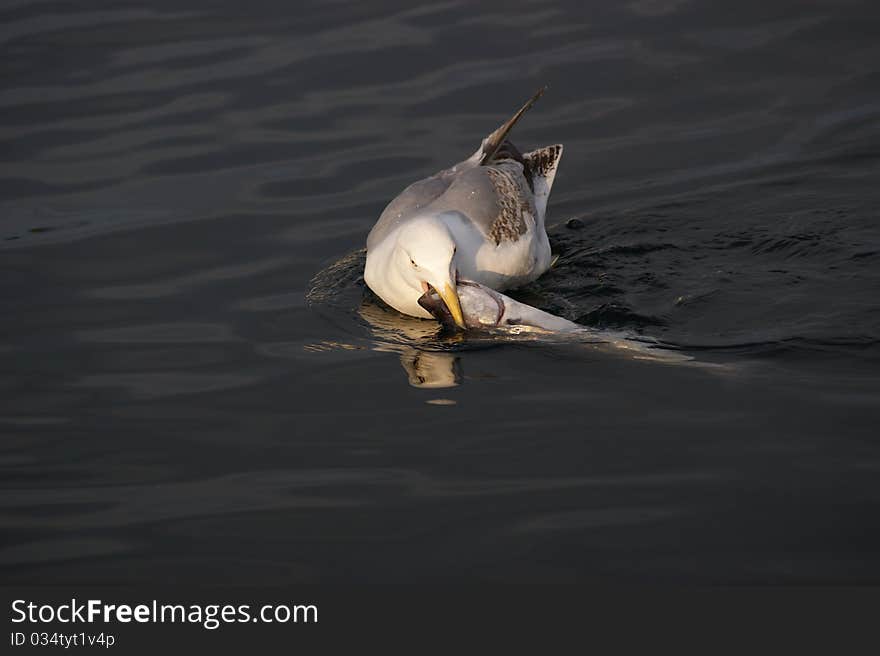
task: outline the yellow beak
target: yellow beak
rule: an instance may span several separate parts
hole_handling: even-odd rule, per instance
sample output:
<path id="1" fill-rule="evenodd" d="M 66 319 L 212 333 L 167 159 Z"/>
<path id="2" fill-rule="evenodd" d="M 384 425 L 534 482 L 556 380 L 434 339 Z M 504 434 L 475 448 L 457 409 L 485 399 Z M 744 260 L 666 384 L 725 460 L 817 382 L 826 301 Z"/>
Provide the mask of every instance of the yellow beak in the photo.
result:
<path id="1" fill-rule="evenodd" d="M 438 293 L 450 312 L 456 324 L 461 328 L 466 328 L 459 299 L 456 288 L 447 283 L 444 287 L 442 291 L 438 290 Z"/>

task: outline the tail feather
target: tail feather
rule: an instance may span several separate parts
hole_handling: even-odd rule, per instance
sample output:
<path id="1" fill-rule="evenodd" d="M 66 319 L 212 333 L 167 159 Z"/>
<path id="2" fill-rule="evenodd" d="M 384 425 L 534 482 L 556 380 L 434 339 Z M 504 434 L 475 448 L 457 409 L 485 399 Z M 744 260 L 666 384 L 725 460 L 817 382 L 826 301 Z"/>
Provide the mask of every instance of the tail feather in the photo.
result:
<path id="1" fill-rule="evenodd" d="M 534 193 L 535 204 L 539 216 L 542 222 L 546 212 L 546 208 L 557 170 L 564 149 L 561 143 L 537 149 L 527 153 L 523 154 L 524 166 L 530 172 Z"/>
<path id="2" fill-rule="evenodd" d="M 531 108 L 543 94 L 547 87 L 545 86 L 537 91 L 511 118 L 502 125 L 483 140 L 481 147 L 481 155 L 479 163 L 484 164 L 490 161 L 505 141 L 508 134 L 527 110 Z"/>

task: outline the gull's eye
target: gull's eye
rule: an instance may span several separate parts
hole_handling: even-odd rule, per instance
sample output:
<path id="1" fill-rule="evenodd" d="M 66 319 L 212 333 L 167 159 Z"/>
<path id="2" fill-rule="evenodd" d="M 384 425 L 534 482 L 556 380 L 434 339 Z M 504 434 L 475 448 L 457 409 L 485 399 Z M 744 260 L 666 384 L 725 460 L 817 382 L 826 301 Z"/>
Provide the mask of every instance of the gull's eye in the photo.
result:
<path id="1" fill-rule="evenodd" d="M 411 265 L 415 268 L 418 268 L 418 266 L 414 259 L 410 258 Z"/>

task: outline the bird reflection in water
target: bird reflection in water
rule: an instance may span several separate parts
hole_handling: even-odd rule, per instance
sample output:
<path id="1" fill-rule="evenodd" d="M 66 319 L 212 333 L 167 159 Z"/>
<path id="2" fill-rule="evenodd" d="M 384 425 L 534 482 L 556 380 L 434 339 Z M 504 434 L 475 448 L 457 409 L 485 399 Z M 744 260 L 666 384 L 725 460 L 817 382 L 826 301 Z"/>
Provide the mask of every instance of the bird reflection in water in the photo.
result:
<path id="1" fill-rule="evenodd" d="M 411 386 L 430 389 L 454 387 L 460 384 L 462 378 L 460 358 L 449 353 L 424 351 L 413 348 L 408 352 L 400 353 L 400 361 L 407 374 Z"/>
<path id="2" fill-rule="evenodd" d="M 375 300 L 368 296 L 363 299 L 357 313 L 370 327 L 375 339 L 373 350 L 398 354 L 401 365 L 406 373 L 409 384 L 415 387 L 430 389 L 448 388 L 460 385 L 462 380 L 461 354 L 450 352 L 453 347 L 463 341 L 463 334 L 445 331 L 437 322 L 409 317 L 383 307 Z"/>

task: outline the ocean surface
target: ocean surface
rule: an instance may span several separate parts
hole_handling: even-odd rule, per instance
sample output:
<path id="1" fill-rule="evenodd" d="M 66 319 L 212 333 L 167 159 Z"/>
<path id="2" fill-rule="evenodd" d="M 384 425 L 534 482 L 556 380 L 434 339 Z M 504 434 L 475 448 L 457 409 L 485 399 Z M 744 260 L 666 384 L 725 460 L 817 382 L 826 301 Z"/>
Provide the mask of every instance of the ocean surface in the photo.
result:
<path id="1" fill-rule="evenodd" d="M 0 7 L 0 520 L 0 581 L 8 583 L 559 581 L 742 583 L 880 583 L 880 9 L 872 2 L 808 1 L 457 2 L 89 1 L 5 0 Z M 540 86 L 550 88 L 513 133 L 517 146 L 566 145 L 547 216 L 558 265 L 515 297 L 598 330 L 630 331 L 693 358 L 679 365 L 640 359 L 621 349 L 533 335 L 439 334 L 435 323 L 402 318 L 369 297 L 360 278 L 366 234 L 387 202 L 407 184 L 460 160 Z"/>

